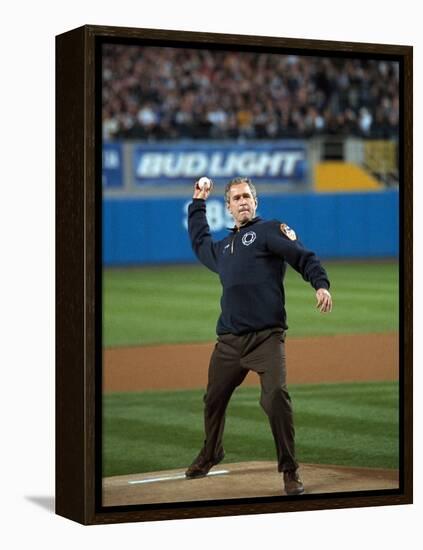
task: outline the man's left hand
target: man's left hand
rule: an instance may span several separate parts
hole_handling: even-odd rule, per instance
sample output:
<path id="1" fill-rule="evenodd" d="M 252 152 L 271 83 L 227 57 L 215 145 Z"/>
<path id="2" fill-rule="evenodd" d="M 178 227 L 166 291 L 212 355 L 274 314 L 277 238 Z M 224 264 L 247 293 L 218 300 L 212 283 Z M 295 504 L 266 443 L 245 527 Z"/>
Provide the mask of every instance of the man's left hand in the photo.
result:
<path id="1" fill-rule="evenodd" d="M 332 310 L 332 299 L 331 295 L 327 289 L 321 288 L 316 291 L 317 304 L 316 307 L 318 308 L 321 313 L 325 313 L 333 311 Z"/>

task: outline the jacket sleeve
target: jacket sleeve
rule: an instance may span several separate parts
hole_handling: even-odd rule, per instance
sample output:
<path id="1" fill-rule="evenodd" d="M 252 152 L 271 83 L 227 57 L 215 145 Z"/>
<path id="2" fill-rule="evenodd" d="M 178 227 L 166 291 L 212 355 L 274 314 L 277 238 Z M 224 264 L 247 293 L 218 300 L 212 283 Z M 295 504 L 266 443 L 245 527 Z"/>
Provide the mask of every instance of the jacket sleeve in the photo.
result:
<path id="1" fill-rule="evenodd" d="M 301 242 L 297 239 L 292 240 L 281 231 L 280 222 L 270 222 L 267 232 L 267 246 L 270 252 L 276 255 L 285 261 L 301 274 L 304 280 L 310 283 L 315 290 L 322 288 L 329 289 L 330 283 L 326 272 L 315 253 L 305 248 Z"/>
<path id="2" fill-rule="evenodd" d="M 202 199 L 193 199 L 193 202 L 189 205 L 188 212 L 188 230 L 193 250 L 200 262 L 212 271 L 218 273 L 217 264 L 217 254 L 218 244 L 213 242 L 206 216 L 206 202 Z"/>

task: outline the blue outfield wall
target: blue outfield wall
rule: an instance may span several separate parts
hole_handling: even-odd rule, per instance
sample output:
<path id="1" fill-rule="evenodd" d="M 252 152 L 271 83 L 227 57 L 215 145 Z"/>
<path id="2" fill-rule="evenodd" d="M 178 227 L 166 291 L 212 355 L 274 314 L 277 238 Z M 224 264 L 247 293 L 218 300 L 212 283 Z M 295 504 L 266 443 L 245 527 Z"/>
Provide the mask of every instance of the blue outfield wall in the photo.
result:
<path id="1" fill-rule="evenodd" d="M 322 258 L 346 259 L 396 257 L 399 250 L 399 196 L 397 191 L 382 192 L 291 195 L 263 195 L 259 200 L 258 214 L 266 219 L 278 219 L 293 228 L 304 245 L 313 250 Z M 187 263 L 197 261 L 192 252 L 186 228 L 186 209 L 190 199 L 174 198 L 104 198 L 103 203 L 103 266 L 109 266 L 172 263 Z M 227 233 L 226 227 L 233 224 L 225 209 L 223 199 L 212 197 L 207 202 L 207 212 L 213 236 L 216 240 L 223 238 Z"/>

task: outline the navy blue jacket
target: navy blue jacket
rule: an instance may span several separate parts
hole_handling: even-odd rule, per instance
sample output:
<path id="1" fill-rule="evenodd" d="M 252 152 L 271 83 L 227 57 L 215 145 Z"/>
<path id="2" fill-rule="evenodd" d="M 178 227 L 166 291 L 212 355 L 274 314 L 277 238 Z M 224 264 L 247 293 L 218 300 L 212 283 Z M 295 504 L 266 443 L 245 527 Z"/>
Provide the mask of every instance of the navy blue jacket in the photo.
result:
<path id="1" fill-rule="evenodd" d="M 266 221 L 257 217 L 240 228 L 233 228 L 228 236 L 221 241 L 213 242 L 206 217 L 206 202 L 202 199 L 193 199 L 188 211 L 188 229 L 193 249 L 200 262 L 214 272 L 218 273 L 223 289 L 221 300 L 221 313 L 217 325 L 217 334 L 233 333 L 238 335 L 274 327 L 287 329 L 283 281 L 287 263 L 300 273 L 305 280 L 310 282 L 314 289 L 324 288 L 328 289 L 330 285 L 326 272 L 315 254 L 305 248 L 297 239 L 293 240 L 283 233 L 280 221 Z"/>

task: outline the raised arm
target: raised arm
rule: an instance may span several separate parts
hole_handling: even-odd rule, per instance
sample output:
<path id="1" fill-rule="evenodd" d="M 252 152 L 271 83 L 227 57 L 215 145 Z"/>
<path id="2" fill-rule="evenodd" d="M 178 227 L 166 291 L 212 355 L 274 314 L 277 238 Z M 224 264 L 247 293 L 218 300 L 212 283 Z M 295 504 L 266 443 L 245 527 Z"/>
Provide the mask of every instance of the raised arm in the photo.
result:
<path id="1" fill-rule="evenodd" d="M 218 273 L 216 261 L 218 244 L 213 243 L 209 227 L 206 216 L 206 201 L 210 194 L 212 186 L 205 185 L 201 188 L 197 180 L 194 187 L 193 202 L 189 205 L 188 214 L 188 229 L 192 247 L 194 252 L 200 261 L 202 263 L 211 270 Z"/>

